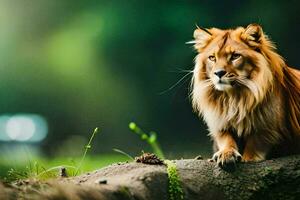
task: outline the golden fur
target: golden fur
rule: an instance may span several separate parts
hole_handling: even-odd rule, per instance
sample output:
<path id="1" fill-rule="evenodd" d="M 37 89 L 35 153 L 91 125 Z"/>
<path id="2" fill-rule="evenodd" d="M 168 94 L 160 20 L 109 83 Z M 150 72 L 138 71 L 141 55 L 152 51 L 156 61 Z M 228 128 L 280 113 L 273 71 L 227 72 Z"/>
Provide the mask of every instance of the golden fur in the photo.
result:
<path id="1" fill-rule="evenodd" d="M 300 153 L 300 72 L 287 66 L 281 56 L 276 53 L 274 45 L 263 32 L 261 26 L 251 23 L 247 28 L 240 27 L 228 30 L 222 30 L 214 28 L 209 29 L 197 28 L 194 33 L 194 46 L 198 53 L 195 59 L 195 65 L 192 84 L 192 103 L 194 108 L 204 119 L 207 124 L 216 147 L 216 151 L 213 157 L 221 167 L 234 163 L 241 158 L 245 161 L 257 161 L 272 157 L 296 153 Z"/>

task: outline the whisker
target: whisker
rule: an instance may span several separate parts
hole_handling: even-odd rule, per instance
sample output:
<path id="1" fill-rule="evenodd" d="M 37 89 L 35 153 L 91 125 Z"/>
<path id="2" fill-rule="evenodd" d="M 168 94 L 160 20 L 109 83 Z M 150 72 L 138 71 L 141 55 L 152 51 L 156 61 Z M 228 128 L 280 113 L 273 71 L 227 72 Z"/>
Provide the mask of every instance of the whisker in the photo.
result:
<path id="1" fill-rule="evenodd" d="M 168 72 L 175 73 L 193 73 L 195 71 L 186 70 L 182 70 L 180 71 L 170 71 Z"/>
<path id="2" fill-rule="evenodd" d="M 235 81 L 237 79 L 233 78 L 226 78 L 227 81 Z"/>
<path id="3" fill-rule="evenodd" d="M 236 82 L 241 84 L 244 85 L 245 83 L 245 81 L 240 79 L 236 79 Z"/>
<path id="4" fill-rule="evenodd" d="M 186 69 L 176 68 L 174 69 L 178 71 L 170 71 L 168 72 L 175 73 L 193 73 L 194 72 L 194 68 L 193 70 Z"/>
<path id="5" fill-rule="evenodd" d="M 189 76 L 192 72 L 190 72 L 186 74 L 181 78 L 177 81 L 177 82 L 167 89 L 157 94 L 161 95 L 164 94 L 169 91 L 171 90 L 181 83 L 185 78 Z M 185 82 L 187 80 L 186 78 Z"/>
<path id="6" fill-rule="evenodd" d="M 196 44 L 197 43 L 196 40 L 192 40 L 185 43 L 186 44 Z"/>

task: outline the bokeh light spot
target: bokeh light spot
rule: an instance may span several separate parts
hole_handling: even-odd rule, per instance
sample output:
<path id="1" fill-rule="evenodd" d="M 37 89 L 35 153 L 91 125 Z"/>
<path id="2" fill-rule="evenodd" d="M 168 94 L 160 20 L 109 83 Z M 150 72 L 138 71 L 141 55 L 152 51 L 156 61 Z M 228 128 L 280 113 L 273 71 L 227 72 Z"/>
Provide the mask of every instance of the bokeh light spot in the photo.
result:
<path id="1" fill-rule="evenodd" d="M 31 118 L 23 116 L 14 116 L 16 117 L 11 117 L 8 121 L 6 125 L 6 132 L 9 137 L 13 140 L 20 141 L 26 141 L 30 139 L 34 134 L 36 130 L 35 124 Z"/>
<path id="2" fill-rule="evenodd" d="M 48 132 L 48 126 L 46 121 L 42 116 L 34 114 L 19 114 L 11 116 L 7 115 L 4 115 L 0 116 L 0 141 L 9 141 L 30 142 L 38 142 L 43 140 L 46 136 Z"/>

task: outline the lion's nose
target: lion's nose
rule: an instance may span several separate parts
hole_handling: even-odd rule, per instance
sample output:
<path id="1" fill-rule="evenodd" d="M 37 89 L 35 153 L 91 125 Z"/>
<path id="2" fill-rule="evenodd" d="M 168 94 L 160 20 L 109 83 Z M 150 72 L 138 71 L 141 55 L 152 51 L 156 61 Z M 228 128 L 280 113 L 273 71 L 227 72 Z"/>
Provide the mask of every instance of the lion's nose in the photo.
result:
<path id="1" fill-rule="evenodd" d="M 226 71 L 222 69 L 218 70 L 213 73 L 220 78 L 224 76 L 226 73 Z"/>

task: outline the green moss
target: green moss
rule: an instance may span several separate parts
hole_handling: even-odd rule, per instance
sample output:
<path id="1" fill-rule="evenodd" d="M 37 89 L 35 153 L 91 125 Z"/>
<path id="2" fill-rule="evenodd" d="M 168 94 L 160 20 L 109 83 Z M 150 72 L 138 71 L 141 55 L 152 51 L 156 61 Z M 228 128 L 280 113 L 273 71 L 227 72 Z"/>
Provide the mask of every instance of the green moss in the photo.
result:
<path id="1" fill-rule="evenodd" d="M 120 197 L 127 199 L 131 199 L 131 196 L 129 188 L 125 186 L 120 186 L 119 190 L 119 194 L 122 195 Z"/>
<path id="2" fill-rule="evenodd" d="M 169 183 L 168 188 L 169 199 L 172 200 L 182 200 L 184 199 L 183 192 L 180 182 L 179 177 L 177 170 L 176 163 L 172 161 L 168 160 L 165 160 L 164 162 L 167 166 L 168 179 Z"/>

